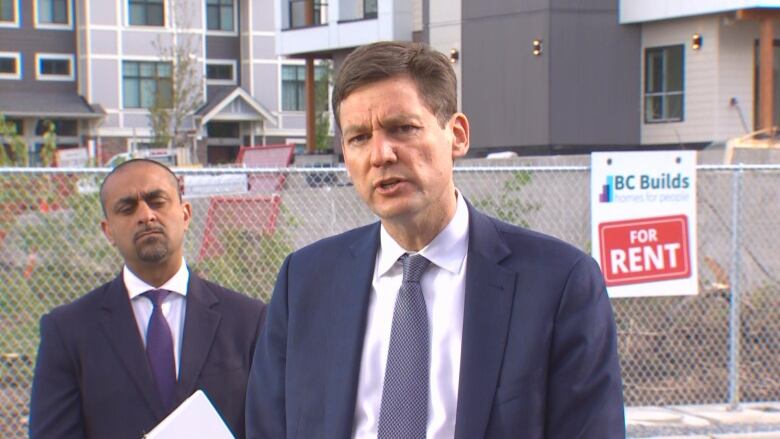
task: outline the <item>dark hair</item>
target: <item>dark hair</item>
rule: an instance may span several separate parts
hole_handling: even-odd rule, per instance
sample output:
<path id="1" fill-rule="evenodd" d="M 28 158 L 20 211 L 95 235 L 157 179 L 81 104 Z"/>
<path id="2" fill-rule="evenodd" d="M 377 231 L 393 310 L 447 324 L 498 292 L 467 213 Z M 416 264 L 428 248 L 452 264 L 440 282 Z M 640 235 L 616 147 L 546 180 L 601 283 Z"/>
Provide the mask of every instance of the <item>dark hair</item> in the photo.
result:
<path id="1" fill-rule="evenodd" d="M 421 98 L 431 112 L 435 115 L 441 126 L 444 126 L 451 116 L 457 112 L 457 80 L 449 59 L 443 54 L 422 43 L 393 41 L 384 41 L 361 46 L 348 55 L 336 76 L 332 96 L 332 106 L 336 122 L 340 129 L 339 113 L 341 102 L 358 88 L 368 84 L 401 75 L 409 75 L 416 84 Z"/>
<path id="2" fill-rule="evenodd" d="M 104 217 L 107 217 L 107 212 L 104 200 L 104 187 L 109 178 L 122 170 L 122 169 L 134 164 L 148 164 L 155 165 L 165 170 L 170 176 L 175 187 L 180 203 L 182 199 L 182 196 L 178 178 L 172 170 L 165 165 L 157 161 L 143 158 L 138 158 L 136 159 L 132 159 L 121 163 L 111 170 L 102 181 L 99 192 L 99 197 Z"/>

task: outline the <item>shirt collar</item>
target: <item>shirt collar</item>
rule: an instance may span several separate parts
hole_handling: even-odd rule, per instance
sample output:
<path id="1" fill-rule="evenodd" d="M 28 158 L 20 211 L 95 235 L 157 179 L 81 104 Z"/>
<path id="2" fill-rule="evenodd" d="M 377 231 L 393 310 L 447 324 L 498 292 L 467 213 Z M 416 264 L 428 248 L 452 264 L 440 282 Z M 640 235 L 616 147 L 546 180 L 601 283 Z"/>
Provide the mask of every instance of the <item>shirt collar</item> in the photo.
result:
<path id="1" fill-rule="evenodd" d="M 457 201 L 455 214 L 447 226 L 427 245 L 419 253 L 435 265 L 454 274 L 460 273 L 468 248 L 468 234 L 469 212 L 463 196 L 456 190 Z M 386 274 L 406 251 L 392 238 L 383 225 L 380 229 L 380 246 L 377 264 L 377 276 L 382 276 Z"/>
<path id="2" fill-rule="evenodd" d="M 155 289 L 162 289 L 177 293 L 186 297 L 189 278 L 189 272 L 185 261 L 182 257 L 182 262 L 177 272 L 171 278 L 158 288 L 148 284 L 136 275 L 125 265 L 123 269 L 123 279 L 130 298 L 131 300 L 147 291 Z"/>

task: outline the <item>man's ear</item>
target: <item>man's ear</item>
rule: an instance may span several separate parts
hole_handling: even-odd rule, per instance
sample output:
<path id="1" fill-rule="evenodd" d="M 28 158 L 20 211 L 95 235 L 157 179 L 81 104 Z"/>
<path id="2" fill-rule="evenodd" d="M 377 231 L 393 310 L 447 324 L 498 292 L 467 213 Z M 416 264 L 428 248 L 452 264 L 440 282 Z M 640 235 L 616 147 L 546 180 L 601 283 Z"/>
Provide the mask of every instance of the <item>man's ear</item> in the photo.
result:
<path id="1" fill-rule="evenodd" d="M 182 205 L 183 212 L 184 216 L 185 230 L 188 230 L 189 224 L 191 220 L 192 214 L 192 208 L 190 203 L 188 202 L 183 202 Z"/>
<path id="2" fill-rule="evenodd" d="M 104 219 L 102 219 L 100 223 L 101 229 L 104 235 L 111 245 L 114 245 L 115 243 L 112 237 L 110 226 L 109 226 L 107 221 L 104 217 Z"/>
<path id="3" fill-rule="evenodd" d="M 469 123 L 467 117 L 462 113 L 455 113 L 450 120 L 449 124 L 452 136 L 452 156 L 453 160 L 457 158 L 465 156 L 469 148 Z"/>

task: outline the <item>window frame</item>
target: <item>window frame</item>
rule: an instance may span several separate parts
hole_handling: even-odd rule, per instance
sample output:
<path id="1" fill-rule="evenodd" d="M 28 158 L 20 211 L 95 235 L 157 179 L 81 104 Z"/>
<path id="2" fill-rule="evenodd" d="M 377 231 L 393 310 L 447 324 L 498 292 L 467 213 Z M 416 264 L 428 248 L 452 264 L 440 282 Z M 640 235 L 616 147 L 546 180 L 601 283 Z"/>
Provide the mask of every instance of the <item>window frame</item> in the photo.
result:
<path id="1" fill-rule="evenodd" d="M 237 60 L 221 59 L 207 59 L 204 65 L 204 77 L 206 80 L 206 84 L 211 85 L 237 85 Z M 232 70 L 232 75 L 231 79 L 208 79 L 208 65 L 227 65 L 231 66 Z"/>
<path id="2" fill-rule="evenodd" d="M 238 35 L 238 5 L 236 0 L 231 0 L 232 5 L 231 8 L 232 10 L 233 28 L 232 30 L 217 29 L 210 29 L 209 26 L 208 12 L 209 6 L 207 2 L 209 0 L 202 0 L 204 5 L 205 28 L 207 35 L 229 35 L 231 36 Z M 221 14 L 220 16 L 220 24 L 221 22 Z"/>
<path id="3" fill-rule="evenodd" d="M 279 72 L 279 100 L 280 98 L 279 107 L 282 112 L 306 112 L 305 93 L 305 64 L 288 64 L 281 64 Z M 295 80 L 296 83 L 300 83 L 303 96 L 303 108 L 299 109 L 285 109 L 284 106 L 285 101 L 284 98 L 284 82 L 294 80 L 284 79 L 284 71 L 285 67 L 293 67 L 297 69 L 302 69 L 304 72 L 304 79 L 300 80 Z M 318 70 L 323 69 L 323 66 L 319 65 L 315 65 L 315 88 L 317 83 Z M 315 108 L 315 111 L 327 111 L 327 108 L 323 110 L 319 110 Z"/>
<path id="4" fill-rule="evenodd" d="M 0 72 L 0 80 L 21 80 L 23 67 L 22 62 L 22 56 L 21 52 L 0 52 L 0 58 L 14 58 L 16 61 L 16 73 L 6 73 Z"/>
<path id="5" fill-rule="evenodd" d="M 43 0 L 33 0 L 33 7 L 34 27 L 37 29 L 64 30 L 73 30 L 73 7 L 72 0 L 64 0 L 66 5 L 67 15 L 67 23 L 47 23 L 40 20 L 39 2 Z M 58 0 L 51 0 L 56 1 Z"/>
<path id="6" fill-rule="evenodd" d="M 126 12 L 126 26 L 131 27 L 145 27 L 157 29 L 167 27 L 168 9 L 167 0 L 162 0 L 160 4 L 161 4 L 162 8 L 162 15 L 161 24 L 150 24 L 146 23 L 142 24 L 135 24 L 131 22 L 131 3 L 143 3 L 147 5 L 152 4 L 151 0 L 125 0 Z M 148 10 L 146 13 L 146 17 L 148 20 Z"/>
<path id="7" fill-rule="evenodd" d="M 121 99 L 120 108 L 124 110 L 147 111 L 152 107 L 142 106 L 143 98 L 142 88 L 139 81 L 138 87 L 139 93 L 138 98 L 139 106 L 128 106 L 126 102 L 125 84 L 126 78 L 124 71 L 125 63 L 137 63 L 140 73 L 141 64 L 155 64 L 155 72 L 160 64 L 167 64 L 170 68 L 170 76 L 167 77 L 170 82 L 171 90 L 173 86 L 173 67 L 171 61 L 164 61 L 149 59 L 123 59 L 120 65 L 120 73 L 121 77 L 120 88 Z M 155 94 L 161 78 L 166 78 L 159 76 L 155 73 Z M 137 79 L 146 78 L 139 75 L 139 76 L 132 77 Z M 173 103 L 171 102 L 169 107 L 165 107 L 170 109 Z"/>
<path id="8" fill-rule="evenodd" d="M 41 53 L 35 53 L 35 62 L 36 80 L 41 81 L 75 81 L 75 70 L 76 66 L 75 61 L 75 57 L 73 54 Z M 69 74 L 67 75 L 50 74 L 42 73 L 41 68 L 41 62 L 44 60 L 65 60 L 69 62 L 70 70 Z"/>
<path id="9" fill-rule="evenodd" d="M 16 28 L 20 27 L 20 0 L 4 0 L 10 2 L 13 6 L 13 19 L 9 21 L 5 20 L 5 21 L 0 19 L 0 28 Z"/>
<path id="10" fill-rule="evenodd" d="M 644 124 L 680 123 L 685 121 L 685 56 L 686 48 L 685 44 L 673 44 L 675 45 L 656 46 L 644 48 L 643 64 L 642 108 Z M 666 68 L 665 63 L 667 62 L 668 54 L 670 49 L 680 49 L 680 90 L 671 91 L 667 90 Z M 664 77 L 661 85 L 662 91 L 658 92 L 648 92 L 649 76 L 649 58 L 653 53 L 662 53 L 664 65 L 662 67 Z M 671 117 L 667 114 L 663 114 L 664 101 L 671 96 L 680 96 L 680 113 L 679 117 Z M 661 103 L 662 113 L 660 118 L 652 118 L 648 111 L 648 99 L 656 97 L 661 97 Z"/>

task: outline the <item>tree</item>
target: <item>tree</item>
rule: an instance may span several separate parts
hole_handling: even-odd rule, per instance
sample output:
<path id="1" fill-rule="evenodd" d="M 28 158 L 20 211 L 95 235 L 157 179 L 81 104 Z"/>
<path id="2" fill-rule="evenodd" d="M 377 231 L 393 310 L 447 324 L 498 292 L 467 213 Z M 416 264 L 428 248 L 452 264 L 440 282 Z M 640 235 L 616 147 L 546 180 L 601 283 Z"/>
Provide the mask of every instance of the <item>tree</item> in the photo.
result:
<path id="1" fill-rule="evenodd" d="M 153 135 L 153 143 L 159 147 L 167 146 L 172 143 L 176 147 L 188 147 L 185 128 L 186 122 L 203 103 L 203 79 L 198 60 L 198 41 L 192 33 L 188 33 L 190 15 L 183 0 L 171 0 L 172 20 L 174 24 L 174 32 L 170 41 L 164 41 L 160 35 L 154 44 L 160 58 L 170 63 L 170 82 L 159 81 L 154 104 L 149 110 L 150 125 Z"/>
<path id="2" fill-rule="evenodd" d="M 15 124 L 6 120 L 5 116 L 0 113 L 0 151 L 0 165 L 5 166 L 28 166 L 29 162 L 29 156 L 27 144 L 19 134 Z M 9 158 L 6 150 L 3 144 L 9 144 L 13 157 Z"/>
<path id="3" fill-rule="evenodd" d="M 330 125 L 331 115 L 328 110 L 329 90 L 332 79 L 332 64 L 329 60 L 325 60 L 317 66 L 317 77 L 315 83 L 315 106 L 316 110 L 315 123 L 315 141 L 316 149 L 320 151 L 330 149 L 331 145 L 330 140 Z"/>
<path id="4" fill-rule="evenodd" d="M 43 136 L 43 145 L 40 153 L 40 157 L 44 167 L 53 166 L 55 159 L 57 147 L 56 140 L 56 129 L 55 124 L 51 121 L 47 120 L 43 122 L 46 126 L 46 130 Z"/>

